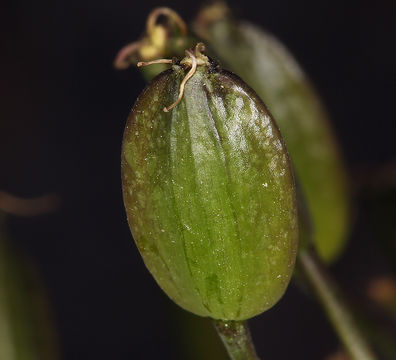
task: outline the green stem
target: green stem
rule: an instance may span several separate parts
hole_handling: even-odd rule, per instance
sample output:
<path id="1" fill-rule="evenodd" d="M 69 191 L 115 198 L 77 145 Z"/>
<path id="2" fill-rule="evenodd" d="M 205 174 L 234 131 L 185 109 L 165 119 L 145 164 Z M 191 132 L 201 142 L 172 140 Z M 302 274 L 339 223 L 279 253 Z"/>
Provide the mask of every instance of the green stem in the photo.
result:
<path id="1" fill-rule="evenodd" d="M 314 252 L 310 250 L 300 249 L 298 259 L 299 265 L 307 279 L 312 286 L 327 315 L 335 330 L 338 334 L 346 349 L 353 360 L 374 360 L 376 359 L 355 321 L 351 311 L 342 296 L 340 291 L 334 281 L 327 272 Z"/>
<path id="2" fill-rule="evenodd" d="M 259 360 L 255 350 L 248 326 L 247 321 L 230 321 L 214 320 L 214 324 L 217 331 L 221 339 L 222 340 L 229 355 L 232 360 Z"/>

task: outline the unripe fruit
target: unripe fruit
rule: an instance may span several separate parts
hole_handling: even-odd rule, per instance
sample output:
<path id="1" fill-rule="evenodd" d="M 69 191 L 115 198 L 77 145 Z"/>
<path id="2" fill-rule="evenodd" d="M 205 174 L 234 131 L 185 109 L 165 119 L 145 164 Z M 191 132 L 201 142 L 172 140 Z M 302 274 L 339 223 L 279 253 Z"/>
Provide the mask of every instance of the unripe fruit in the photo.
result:
<path id="1" fill-rule="evenodd" d="M 122 150 L 122 172 L 124 200 L 129 223 L 133 236 L 146 265 L 162 289 L 180 306 L 196 314 L 218 319 L 241 320 L 257 315 L 274 305 L 283 294 L 289 282 L 295 262 L 297 239 L 295 188 L 287 151 L 277 127 L 262 101 L 240 78 L 215 66 L 208 58 L 197 51 L 158 76 L 150 83 L 139 97 L 131 112 L 125 129 Z M 179 103 L 168 112 L 162 111 L 178 98 L 180 85 L 187 73 L 192 75 L 186 84 Z M 194 73 L 194 60 L 199 64 Z"/>

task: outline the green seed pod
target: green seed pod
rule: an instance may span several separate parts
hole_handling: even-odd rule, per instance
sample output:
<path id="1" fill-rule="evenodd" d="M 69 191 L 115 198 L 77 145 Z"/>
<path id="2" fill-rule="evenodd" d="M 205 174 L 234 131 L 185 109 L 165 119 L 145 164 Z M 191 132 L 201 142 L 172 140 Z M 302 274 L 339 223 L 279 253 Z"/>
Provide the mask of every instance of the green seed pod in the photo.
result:
<path id="1" fill-rule="evenodd" d="M 138 98 L 128 119 L 124 134 L 122 150 L 122 173 L 124 202 L 132 234 L 147 267 L 166 294 L 183 308 L 198 315 L 227 320 L 243 320 L 259 314 L 274 305 L 283 294 L 289 282 L 295 262 L 297 239 L 295 188 L 287 151 L 278 129 L 266 107 L 254 92 L 239 77 L 219 68 L 200 52 L 197 44 L 195 55 L 188 51 L 189 56 L 155 78 Z"/>
<path id="2" fill-rule="evenodd" d="M 248 23 L 237 23 L 232 20 L 224 4 L 217 3 L 203 9 L 197 18 L 194 27 L 197 33 L 205 39 L 225 66 L 239 74 L 258 94 L 265 102 L 274 116 L 284 138 L 292 160 L 298 182 L 307 201 L 308 208 L 313 220 L 314 240 L 318 252 L 322 259 L 328 262 L 335 260 L 342 251 L 345 245 L 348 227 L 349 201 L 345 171 L 327 113 L 304 73 L 293 57 L 281 43 L 271 35 Z"/>

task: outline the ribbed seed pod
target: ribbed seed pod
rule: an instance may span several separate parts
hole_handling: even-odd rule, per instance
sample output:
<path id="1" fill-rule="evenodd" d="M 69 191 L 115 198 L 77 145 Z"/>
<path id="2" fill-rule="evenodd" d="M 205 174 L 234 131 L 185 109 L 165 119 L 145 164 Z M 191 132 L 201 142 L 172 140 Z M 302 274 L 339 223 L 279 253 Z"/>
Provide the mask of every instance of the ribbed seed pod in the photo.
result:
<path id="1" fill-rule="evenodd" d="M 345 245 L 349 216 L 349 200 L 345 171 L 327 113 L 304 73 L 288 51 L 276 38 L 257 27 L 247 23 L 237 23 L 229 16 L 227 8 L 221 2 L 203 9 L 197 18 L 194 27 L 198 34 L 205 39 L 225 66 L 236 73 L 253 88 L 264 101 L 275 118 L 284 138 L 293 163 L 297 180 L 307 201 L 308 208 L 313 220 L 314 240 L 319 254 L 323 260 L 330 262 L 336 259 L 342 251 Z"/>
<path id="2" fill-rule="evenodd" d="M 197 53 L 198 67 L 186 84 L 181 100 L 169 113 L 162 110 L 178 98 L 180 84 L 191 66 L 186 58 L 155 78 L 140 95 L 129 116 L 124 134 L 122 153 L 122 172 L 124 201 L 131 231 L 146 265 L 162 289 L 180 306 L 196 314 L 218 319 L 237 320 L 247 319 L 264 311 L 276 303 L 285 291 L 292 273 L 296 254 L 297 238 L 295 191 L 288 155 L 279 131 L 266 107 L 253 91 L 238 77 L 213 65 L 204 55 Z"/>

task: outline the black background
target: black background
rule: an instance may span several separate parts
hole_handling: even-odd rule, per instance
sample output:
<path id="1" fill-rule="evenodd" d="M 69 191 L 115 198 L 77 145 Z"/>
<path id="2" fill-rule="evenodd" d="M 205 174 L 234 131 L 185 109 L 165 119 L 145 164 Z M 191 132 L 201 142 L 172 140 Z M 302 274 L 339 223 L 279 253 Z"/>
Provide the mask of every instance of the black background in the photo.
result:
<path id="1" fill-rule="evenodd" d="M 131 107 L 145 83 L 135 68 L 120 72 L 113 70 L 112 61 L 118 49 L 141 35 L 148 12 L 155 6 L 164 5 L 174 8 L 186 19 L 191 19 L 199 7 L 200 3 L 175 0 L 162 3 L 152 1 L 102 0 L 36 1 L 16 0 L 5 4 L 0 25 L 2 37 L 0 79 L 0 188 L 21 196 L 35 196 L 54 191 L 62 197 L 62 207 L 54 214 L 32 218 L 8 217 L 8 227 L 12 238 L 36 261 L 46 283 L 59 330 L 63 359 L 185 359 L 178 342 L 183 335 L 183 326 L 175 320 L 181 311 L 162 293 L 145 268 L 128 229 L 121 196 L 120 175 L 120 147 L 124 124 Z M 239 17 L 261 25 L 279 37 L 291 50 L 310 76 L 330 111 L 352 178 L 356 168 L 362 165 L 376 166 L 395 159 L 395 120 L 396 58 L 395 45 L 396 3 L 391 0 L 363 1 L 296 1 L 276 0 L 259 2 L 230 0 Z M 338 341 L 316 303 L 292 285 L 285 296 L 273 309 L 250 321 L 259 353 L 266 359 L 321 359 L 338 348 Z M 344 257 L 333 268 L 334 274 L 348 292 L 360 298 L 365 281 L 372 275 L 390 271 L 366 222 L 364 206 L 357 202 L 351 242 Z"/>

